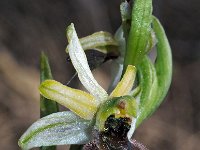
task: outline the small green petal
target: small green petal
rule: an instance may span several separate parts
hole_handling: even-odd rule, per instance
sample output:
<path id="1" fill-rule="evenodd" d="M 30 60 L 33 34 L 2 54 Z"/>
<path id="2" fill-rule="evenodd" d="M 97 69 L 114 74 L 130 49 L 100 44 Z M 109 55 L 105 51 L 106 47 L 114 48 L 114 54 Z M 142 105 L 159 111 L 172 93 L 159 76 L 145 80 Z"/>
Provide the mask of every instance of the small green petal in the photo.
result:
<path id="1" fill-rule="evenodd" d="M 106 91 L 100 86 L 94 78 L 90 69 L 88 63 L 86 56 L 82 47 L 79 40 L 77 35 L 73 24 L 71 24 L 67 29 L 67 36 L 69 44 L 66 49 L 70 52 L 69 53 L 72 63 L 78 74 L 78 76 L 80 80 L 83 85 L 95 98 L 99 100 L 99 103 L 106 100 L 108 96 Z"/>
<path id="2" fill-rule="evenodd" d="M 127 69 L 123 77 L 119 83 L 118 83 L 116 87 L 110 95 L 110 97 L 118 97 L 122 96 L 127 95 L 129 94 L 133 86 L 135 80 L 136 72 L 136 68 L 134 66 L 130 65 L 127 68 Z"/>
<path id="3" fill-rule="evenodd" d="M 118 43 L 112 34 L 108 32 L 102 31 L 98 31 L 100 32 L 96 32 L 91 35 L 81 38 L 79 40 L 84 51 L 89 50 L 95 50 L 105 54 L 109 54 L 109 53 L 113 54 L 117 56 L 119 55 L 118 47 Z M 66 51 L 68 54 L 68 48 L 67 46 Z"/>
<path id="4" fill-rule="evenodd" d="M 55 101 L 64 106 L 68 108 L 75 113 L 81 117 L 88 120 L 92 119 L 96 112 L 97 111 L 98 103 L 93 96 L 83 91 L 75 89 L 73 89 L 62 84 L 54 80 L 44 80 L 46 81 L 42 82 L 39 88 L 41 95 L 42 95 L 47 98 Z"/>
<path id="5" fill-rule="evenodd" d="M 114 39 L 113 35 L 108 32 L 102 31 L 98 31 L 100 32 L 93 33 L 93 34 L 79 39 L 80 42 L 83 49 L 83 50 L 87 50 L 92 49 L 99 51 L 103 53 L 108 53 L 109 47 L 110 46 L 116 46 L 114 47 L 118 46 L 118 44 L 116 40 Z M 68 47 L 66 50 L 67 54 L 68 52 Z"/>
<path id="6" fill-rule="evenodd" d="M 81 47 L 82 45 L 83 50 L 94 49 L 104 53 L 108 53 L 106 47 L 111 46 L 118 46 L 118 44 L 112 35 L 108 32 L 100 31 L 101 32 L 97 32 L 91 35 L 84 37 L 80 39 Z"/>

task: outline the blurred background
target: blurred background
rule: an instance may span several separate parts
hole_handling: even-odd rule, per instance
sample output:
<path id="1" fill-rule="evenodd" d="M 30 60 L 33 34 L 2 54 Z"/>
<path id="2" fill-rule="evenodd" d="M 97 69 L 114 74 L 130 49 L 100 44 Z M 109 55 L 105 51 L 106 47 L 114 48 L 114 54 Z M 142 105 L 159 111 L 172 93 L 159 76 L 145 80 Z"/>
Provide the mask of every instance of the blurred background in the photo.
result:
<path id="1" fill-rule="evenodd" d="M 44 51 L 49 57 L 54 78 L 62 83 L 66 83 L 74 73 L 74 69 L 66 59 L 65 49 L 66 45 L 65 28 L 72 22 L 74 23 L 79 37 L 85 36 L 101 30 L 107 31 L 114 33 L 121 23 L 119 9 L 120 0 L 33 0 L 1 0 L 0 3 L 0 140 L 0 149 L 5 150 L 18 150 L 17 141 L 24 131 L 35 121 L 39 118 L 39 94 L 38 90 L 39 80 L 39 60 L 40 52 Z M 143 123 L 137 130 L 134 137 L 152 150 L 195 150 L 199 149 L 200 133 L 200 70 L 200 7 L 200 0 L 154 0 L 154 13 L 160 20 L 165 28 L 172 48 L 173 58 L 173 81 L 168 96 L 154 115 Z M 95 70 L 94 74 L 97 79 L 106 90 L 110 81 L 109 62 L 99 69 Z M 81 84 L 76 78 L 71 86 L 76 87 Z M 58 149 L 68 149 L 63 146 Z"/>

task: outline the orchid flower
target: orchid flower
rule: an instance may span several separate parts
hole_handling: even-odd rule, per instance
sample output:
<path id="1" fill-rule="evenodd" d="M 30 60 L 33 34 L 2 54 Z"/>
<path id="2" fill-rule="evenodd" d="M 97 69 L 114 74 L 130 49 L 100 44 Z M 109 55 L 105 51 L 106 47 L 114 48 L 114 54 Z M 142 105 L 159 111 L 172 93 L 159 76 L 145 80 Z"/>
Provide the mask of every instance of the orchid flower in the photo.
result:
<path id="1" fill-rule="evenodd" d="M 172 61 L 171 50 L 164 29 L 156 17 L 152 16 L 152 0 L 135 0 L 132 10 L 128 2 L 122 2 L 120 7 L 122 18 L 122 25 L 116 33 L 115 38 L 110 34 L 106 32 L 98 32 L 84 38 L 79 39 L 72 23 L 67 29 L 67 33 L 68 45 L 66 51 L 69 55 L 72 63 L 78 75 L 80 81 L 88 92 L 72 88 L 54 80 L 46 80 L 40 84 L 39 89 L 42 96 L 48 99 L 56 102 L 68 108 L 71 111 L 60 112 L 54 113 L 42 118 L 29 127 L 19 140 L 19 144 L 22 149 L 30 149 L 34 147 L 71 144 L 86 144 L 98 136 L 103 136 L 103 140 L 109 140 L 108 143 L 116 140 L 105 136 L 114 133 L 109 130 L 115 130 L 120 123 L 124 130 L 123 132 L 118 132 L 116 138 L 125 137 L 125 140 L 130 141 L 135 129 L 156 110 L 163 100 L 167 93 L 171 82 L 172 72 Z M 110 47 L 117 47 L 120 52 L 120 57 L 118 60 L 118 70 L 115 78 L 120 77 L 123 67 L 123 76 L 120 81 L 115 80 L 113 85 L 116 85 L 110 93 L 106 92 L 95 79 L 90 69 L 84 50 L 90 49 L 94 49 L 101 52 L 106 53 L 110 50 Z M 156 59 L 154 63 L 149 57 L 149 51 L 155 46 L 156 52 Z M 94 131 L 97 131 L 99 134 L 95 136 Z M 137 74 L 137 84 L 134 83 Z"/>
<path id="2" fill-rule="evenodd" d="M 55 113 L 41 119 L 34 123 L 22 136 L 19 141 L 19 145 L 24 149 L 29 149 L 35 147 L 55 145 L 72 144 L 84 144 L 90 141 L 92 136 L 92 130 L 95 129 L 99 131 L 104 131 L 105 123 L 109 116 L 113 115 L 117 118 L 129 118 L 129 124 L 131 125 L 131 129 L 129 130 L 128 137 L 130 139 L 135 129 L 136 120 L 137 112 L 137 103 L 134 97 L 131 95 L 136 73 L 136 68 L 131 65 L 128 66 L 126 71 L 123 77 L 114 90 L 109 94 L 103 89 L 95 79 L 89 67 L 85 53 L 79 40 L 73 24 L 71 24 L 67 29 L 67 36 L 69 44 L 68 45 L 67 50 L 69 53 L 72 63 L 78 74 L 79 79 L 88 92 L 83 91 L 66 86 L 61 83 L 54 80 L 46 80 L 42 82 L 39 88 L 40 94 L 49 99 L 55 101 L 60 104 L 70 109 L 70 111 L 62 112 Z"/>

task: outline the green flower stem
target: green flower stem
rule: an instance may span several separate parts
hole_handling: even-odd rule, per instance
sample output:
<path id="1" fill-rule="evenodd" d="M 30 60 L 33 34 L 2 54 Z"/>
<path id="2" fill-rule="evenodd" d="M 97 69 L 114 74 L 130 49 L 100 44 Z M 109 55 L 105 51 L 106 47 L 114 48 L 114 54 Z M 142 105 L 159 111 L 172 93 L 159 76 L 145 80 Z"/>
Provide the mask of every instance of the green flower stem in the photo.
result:
<path id="1" fill-rule="evenodd" d="M 126 52 L 124 62 L 124 69 L 123 73 L 125 71 L 127 66 L 131 64 L 132 65 L 137 66 L 138 64 L 142 59 L 146 51 L 148 40 L 150 36 L 151 29 L 152 15 L 152 0 L 135 0 L 132 9 L 131 25 L 130 30 L 128 37 Z"/>
<path id="2" fill-rule="evenodd" d="M 41 118 L 48 115 L 59 111 L 58 108 L 58 104 L 54 101 L 50 101 L 52 100 L 47 99 L 41 95 L 40 96 L 40 116 Z M 40 81 L 41 83 L 47 79 L 51 79 L 53 78 L 52 75 L 50 67 L 47 56 L 42 52 L 40 60 Z M 50 146 L 48 147 L 42 147 L 39 149 L 44 150 L 55 150 L 56 148 L 56 146 Z"/>

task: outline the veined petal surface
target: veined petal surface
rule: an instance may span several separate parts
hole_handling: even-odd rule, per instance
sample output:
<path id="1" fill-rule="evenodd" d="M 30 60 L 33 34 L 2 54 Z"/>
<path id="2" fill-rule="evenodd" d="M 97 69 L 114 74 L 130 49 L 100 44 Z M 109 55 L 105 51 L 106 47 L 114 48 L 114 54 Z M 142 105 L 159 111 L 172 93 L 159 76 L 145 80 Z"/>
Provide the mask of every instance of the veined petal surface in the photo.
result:
<path id="1" fill-rule="evenodd" d="M 29 128 L 22 136 L 19 140 L 18 144 L 22 149 L 26 150 L 30 149 L 34 147 L 47 146 L 55 145 L 74 144 L 83 144 L 87 143 L 90 139 L 91 132 L 90 127 L 90 123 L 92 122 L 82 119 L 73 113 L 69 111 L 65 111 L 67 112 L 60 112 L 52 114 L 41 119 L 37 121 L 29 127 Z"/>
<path id="2" fill-rule="evenodd" d="M 118 43 L 117 42 L 112 35 L 108 32 L 103 31 L 99 31 L 99 32 L 94 33 L 91 35 L 84 37 L 80 39 L 81 47 L 82 45 L 83 50 L 91 49 L 95 49 L 99 47 L 109 46 L 110 45 L 114 46 L 118 46 Z M 100 51 L 103 52 L 105 53 L 105 51 Z"/>
<path id="3" fill-rule="evenodd" d="M 41 83 L 40 87 L 39 87 L 41 95 L 42 95 L 47 98 L 55 101 L 64 106 L 68 108 L 75 113 L 81 117 L 88 120 L 92 119 L 97 110 L 97 106 L 98 104 L 93 96 L 86 92 L 68 87 L 54 80 L 45 80 L 45 81 Z"/>

